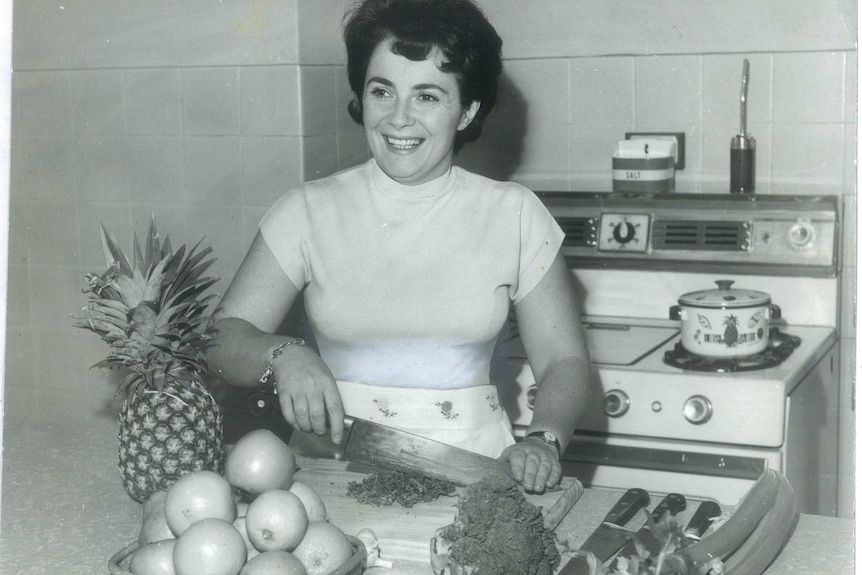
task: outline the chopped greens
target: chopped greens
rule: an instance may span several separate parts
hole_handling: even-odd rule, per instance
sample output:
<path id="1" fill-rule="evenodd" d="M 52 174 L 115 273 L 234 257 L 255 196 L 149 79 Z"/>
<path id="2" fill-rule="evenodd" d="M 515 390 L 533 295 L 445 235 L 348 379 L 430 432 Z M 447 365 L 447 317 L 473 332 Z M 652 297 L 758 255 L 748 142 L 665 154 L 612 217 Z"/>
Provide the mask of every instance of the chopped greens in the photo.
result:
<path id="1" fill-rule="evenodd" d="M 456 490 L 456 485 L 450 481 L 429 477 L 417 472 L 396 471 L 376 471 L 367 476 L 360 481 L 353 481 L 348 484 L 347 495 L 352 497 L 360 503 L 378 506 L 390 506 L 396 503 L 408 508 L 418 503 L 432 501 L 444 496 L 453 496 Z"/>
<path id="2" fill-rule="evenodd" d="M 455 522 L 444 529 L 441 537 L 452 542 L 449 553 L 452 564 L 460 567 L 462 573 L 485 575 L 552 575 L 559 564 L 561 559 L 555 544 L 554 532 L 544 527 L 541 509 L 529 502 L 514 484 L 506 486 L 486 478 L 470 485 L 458 502 Z"/>

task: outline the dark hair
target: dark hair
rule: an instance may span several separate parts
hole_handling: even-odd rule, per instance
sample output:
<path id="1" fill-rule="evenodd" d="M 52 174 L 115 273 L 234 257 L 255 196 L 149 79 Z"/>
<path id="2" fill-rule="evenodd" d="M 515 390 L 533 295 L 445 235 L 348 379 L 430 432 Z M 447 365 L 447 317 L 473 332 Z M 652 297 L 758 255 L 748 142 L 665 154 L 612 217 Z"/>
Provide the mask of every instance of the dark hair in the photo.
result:
<path id="1" fill-rule="evenodd" d="M 381 42 L 393 39 L 392 52 L 414 61 L 425 60 L 435 47 L 440 49 L 446 61 L 441 67 L 442 71 L 455 74 L 459 88 L 462 107 L 466 108 L 474 101 L 480 101 L 480 107 L 469 126 L 457 133 L 454 148 L 456 152 L 466 143 L 475 141 L 480 136 L 484 120 L 492 110 L 497 100 L 498 78 L 502 69 L 501 55 L 502 41 L 479 7 L 471 0 L 362 0 L 347 14 L 344 36 L 348 59 L 347 66 L 349 83 L 355 98 L 347 105 L 350 116 L 361 125 L 363 112 L 362 97 L 367 69 L 373 52 Z"/>

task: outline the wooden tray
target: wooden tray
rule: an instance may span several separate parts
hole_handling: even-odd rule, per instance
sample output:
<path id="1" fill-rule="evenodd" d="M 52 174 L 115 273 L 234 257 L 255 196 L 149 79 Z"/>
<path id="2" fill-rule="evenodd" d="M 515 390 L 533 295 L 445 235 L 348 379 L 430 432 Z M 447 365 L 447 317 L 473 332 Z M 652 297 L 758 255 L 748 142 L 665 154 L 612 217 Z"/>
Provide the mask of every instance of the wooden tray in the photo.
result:
<path id="1" fill-rule="evenodd" d="M 365 545 L 359 540 L 352 536 L 346 535 L 354 550 L 352 557 L 344 564 L 334 571 L 328 575 L 362 575 L 367 558 Z M 135 542 L 122 549 L 110 558 L 108 562 L 108 571 L 110 575 L 133 575 L 128 569 L 129 564 L 132 556 L 139 546 L 138 542 Z"/>

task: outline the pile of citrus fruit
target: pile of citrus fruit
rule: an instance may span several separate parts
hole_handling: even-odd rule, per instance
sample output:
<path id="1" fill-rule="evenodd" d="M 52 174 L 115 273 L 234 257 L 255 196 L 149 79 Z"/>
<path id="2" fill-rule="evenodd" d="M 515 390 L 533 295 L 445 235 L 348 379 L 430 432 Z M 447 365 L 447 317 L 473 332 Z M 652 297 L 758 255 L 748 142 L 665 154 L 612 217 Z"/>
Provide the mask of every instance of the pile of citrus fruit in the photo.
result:
<path id="1" fill-rule="evenodd" d="M 228 453 L 223 476 L 211 471 L 197 471 L 181 476 L 169 490 L 156 492 L 144 503 L 138 548 L 130 559 L 129 570 L 135 575 L 329 575 L 353 555 L 353 547 L 344 532 L 328 520 L 323 500 L 311 487 L 294 479 L 297 459 L 291 448 L 272 432 L 260 428 L 241 437 Z"/>

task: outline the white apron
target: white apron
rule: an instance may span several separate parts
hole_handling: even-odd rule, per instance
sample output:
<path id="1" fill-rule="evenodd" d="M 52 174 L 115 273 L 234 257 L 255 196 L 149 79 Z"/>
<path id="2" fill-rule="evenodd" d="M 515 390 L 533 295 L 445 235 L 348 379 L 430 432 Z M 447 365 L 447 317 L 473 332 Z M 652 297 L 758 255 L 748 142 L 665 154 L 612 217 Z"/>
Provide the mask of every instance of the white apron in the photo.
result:
<path id="1" fill-rule="evenodd" d="M 507 413 L 499 401 L 496 386 L 482 385 L 457 389 L 404 388 L 339 381 L 337 383 L 346 415 L 371 421 L 494 458 L 499 457 L 505 448 L 515 443 Z M 320 436 L 294 429 L 289 443 L 300 455 L 338 457 L 339 449 L 331 443 L 328 435 Z"/>

